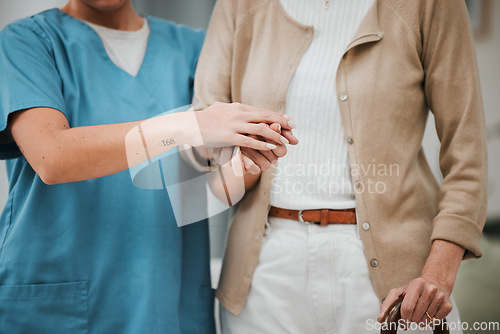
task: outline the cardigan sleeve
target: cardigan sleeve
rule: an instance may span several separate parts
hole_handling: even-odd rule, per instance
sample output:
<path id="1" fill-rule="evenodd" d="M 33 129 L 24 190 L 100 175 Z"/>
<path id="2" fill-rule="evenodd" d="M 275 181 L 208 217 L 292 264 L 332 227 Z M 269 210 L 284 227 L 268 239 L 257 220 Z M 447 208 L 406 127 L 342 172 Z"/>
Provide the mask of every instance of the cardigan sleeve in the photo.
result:
<path id="1" fill-rule="evenodd" d="M 486 217 L 487 199 L 487 149 L 485 123 L 475 49 L 466 6 L 464 1 L 446 0 L 428 2 L 432 15 L 426 15 L 429 19 L 422 24 L 422 62 L 425 73 L 424 89 L 429 107 L 435 116 L 437 133 L 441 144 L 439 162 L 443 180 L 439 195 L 439 211 L 433 222 L 433 232 L 430 240 L 442 239 L 458 244 L 466 249 L 465 258 L 481 256 L 480 240 Z"/>
<path id="2" fill-rule="evenodd" d="M 218 0 L 215 6 L 207 33 L 204 45 L 201 52 L 195 76 L 193 106 L 195 110 L 203 109 L 216 102 L 224 102 L 228 103 L 232 102 L 231 97 L 231 75 L 233 51 L 233 45 L 235 25 L 235 1 L 231 0 Z"/>
<path id="3" fill-rule="evenodd" d="M 194 83 L 193 110 L 201 110 L 206 108 L 216 102 L 231 102 L 231 93 L 230 89 L 231 75 L 231 67 L 234 27 L 234 17 L 233 13 L 234 1 L 230 0 L 218 0 L 215 6 L 204 43 L 198 61 Z M 196 157 L 192 148 L 184 146 L 183 155 L 184 159 L 190 161 L 191 165 L 199 171 L 211 171 L 216 170 L 217 166 L 202 165 Z"/>

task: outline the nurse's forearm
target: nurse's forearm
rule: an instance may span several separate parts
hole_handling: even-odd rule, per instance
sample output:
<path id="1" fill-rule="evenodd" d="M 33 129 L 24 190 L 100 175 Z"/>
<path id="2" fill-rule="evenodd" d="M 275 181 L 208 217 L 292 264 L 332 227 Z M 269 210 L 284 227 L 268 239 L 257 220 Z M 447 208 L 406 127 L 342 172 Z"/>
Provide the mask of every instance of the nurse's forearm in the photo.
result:
<path id="1" fill-rule="evenodd" d="M 205 143 L 217 143 L 230 146 L 235 145 L 253 148 L 257 150 L 271 150 L 277 146 L 264 140 L 278 143 L 282 141 L 281 135 L 270 129 L 266 124 L 280 123 L 282 127 L 290 128 L 287 119 L 278 113 L 267 110 L 235 103 L 229 104 L 217 103 L 201 111 L 174 113 L 136 122 L 70 128 L 65 115 L 57 110 L 49 108 L 36 108 L 19 111 L 11 115 L 8 122 L 9 129 L 15 141 L 32 167 L 46 184 L 54 184 L 81 181 L 105 176 L 122 171 L 165 152 L 181 143 L 199 147 Z M 261 136 L 262 140 L 258 140 L 247 135 Z"/>
<path id="2" fill-rule="evenodd" d="M 194 116 L 187 113 L 172 114 L 159 117 L 152 120 L 123 123 L 70 128 L 64 115 L 58 111 L 46 108 L 38 108 L 14 114 L 10 122 L 12 135 L 29 163 L 45 183 L 54 184 L 81 181 L 105 176 L 119 172 L 155 156 L 165 152 L 181 143 L 192 141 L 188 134 L 198 126 L 193 123 Z M 127 149 L 129 153 L 135 159 L 127 159 Z M 141 137 L 139 130 L 139 125 L 143 132 Z M 145 154 L 145 144 L 149 154 Z"/>

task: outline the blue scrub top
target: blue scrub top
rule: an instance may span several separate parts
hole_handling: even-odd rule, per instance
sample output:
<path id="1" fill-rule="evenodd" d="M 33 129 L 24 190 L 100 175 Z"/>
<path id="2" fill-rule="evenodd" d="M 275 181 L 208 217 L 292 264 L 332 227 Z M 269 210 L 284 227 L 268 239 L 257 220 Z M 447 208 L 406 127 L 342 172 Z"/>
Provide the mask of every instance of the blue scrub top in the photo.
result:
<path id="1" fill-rule="evenodd" d="M 0 154 L 6 161 L 10 185 L 8 201 L 0 219 L 0 333 L 74 334 L 83 333 L 128 334 L 149 333 L 214 333 L 212 294 L 209 272 L 208 228 L 205 220 L 179 229 L 175 221 L 166 190 L 145 190 L 134 187 L 128 171 L 87 181 L 49 186 L 43 183 L 13 143 L 0 146 Z M 191 102 L 194 71 L 204 36 L 202 32 L 147 16 L 151 30 L 144 62 L 137 76 L 133 77 L 117 67 L 109 58 L 98 35 L 89 25 L 55 9 L 10 24 L 0 34 L 0 131 L 6 128 L 9 113 L 28 108 L 47 107 L 57 109 L 65 115 L 71 127 L 86 126 L 142 120 Z M 172 174 L 190 167 L 172 163 Z"/>

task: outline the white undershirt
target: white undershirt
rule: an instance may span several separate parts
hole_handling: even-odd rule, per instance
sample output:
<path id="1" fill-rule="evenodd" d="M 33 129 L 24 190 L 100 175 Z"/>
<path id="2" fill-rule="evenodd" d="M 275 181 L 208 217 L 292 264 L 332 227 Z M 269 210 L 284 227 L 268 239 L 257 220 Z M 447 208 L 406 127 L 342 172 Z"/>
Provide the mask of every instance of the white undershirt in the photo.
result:
<path id="1" fill-rule="evenodd" d="M 336 73 L 341 58 L 374 0 L 329 0 L 329 9 L 325 10 L 325 0 L 279 0 L 286 12 L 294 19 L 300 23 L 314 27 L 314 38 L 304 55 L 292 79 L 287 92 L 287 112 L 298 126 L 294 133 L 300 142 L 297 146 L 290 147 L 286 156 L 279 160 L 272 186 L 271 205 L 289 209 L 319 209 L 323 208 L 338 209 L 355 208 L 354 192 L 351 181 L 348 154 L 336 93 Z"/>
<path id="2" fill-rule="evenodd" d="M 126 31 L 113 29 L 105 27 L 88 22 L 86 22 L 89 26 L 93 28 L 99 36 L 109 57 L 115 65 L 129 74 L 134 77 L 137 76 L 143 62 L 146 52 L 150 31 L 149 25 L 147 19 L 144 19 L 144 23 L 141 29 L 134 31 Z"/>

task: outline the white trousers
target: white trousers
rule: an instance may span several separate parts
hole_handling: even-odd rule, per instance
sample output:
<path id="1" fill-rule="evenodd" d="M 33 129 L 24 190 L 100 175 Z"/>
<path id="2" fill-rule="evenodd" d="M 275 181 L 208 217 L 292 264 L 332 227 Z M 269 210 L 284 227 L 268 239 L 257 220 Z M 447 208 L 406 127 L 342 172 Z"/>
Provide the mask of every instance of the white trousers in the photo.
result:
<path id="1" fill-rule="evenodd" d="M 355 225 L 333 225 L 324 226 L 302 223 L 291 220 L 269 217 L 270 226 L 266 231 L 263 241 L 258 264 L 255 272 L 247 301 L 240 315 L 236 317 L 222 307 L 220 315 L 223 334 L 321 334 L 332 333 L 347 334 L 380 333 L 376 320 L 379 313 L 380 304 L 373 288 L 366 263 L 362 243 Z M 456 322 L 460 319 L 455 303 L 452 313 L 447 317 L 448 321 Z M 429 330 L 401 331 L 397 333 L 415 333 L 422 334 L 433 333 Z M 451 333 L 463 333 L 460 331 L 451 331 Z"/>

